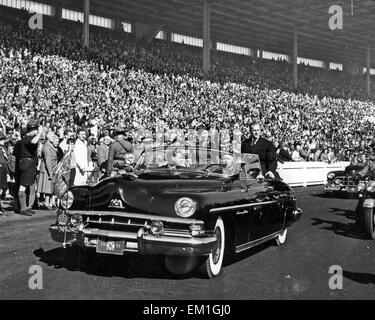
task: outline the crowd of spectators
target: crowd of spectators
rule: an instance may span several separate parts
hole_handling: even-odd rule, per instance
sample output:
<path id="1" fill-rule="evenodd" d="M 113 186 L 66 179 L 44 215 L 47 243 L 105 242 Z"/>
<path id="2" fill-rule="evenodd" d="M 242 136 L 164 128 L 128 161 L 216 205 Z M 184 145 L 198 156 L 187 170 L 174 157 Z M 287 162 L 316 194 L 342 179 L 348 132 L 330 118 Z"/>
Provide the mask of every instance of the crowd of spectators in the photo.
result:
<path id="1" fill-rule="evenodd" d="M 23 11 L 14 15 L 3 7 L 0 11 L 0 92 L 1 130 L 10 138 L 9 149 L 19 140 L 28 121 L 35 118 L 43 125 L 45 132 L 43 141 L 48 140 L 49 131 L 60 141 L 67 139 L 66 132 L 75 132 L 84 127 L 88 134 L 88 141 L 93 155 L 97 155 L 97 144 L 109 144 L 111 129 L 118 127 L 125 128 L 128 136 L 139 149 L 144 148 L 145 131 L 149 130 L 155 134 L 155 128 L 205 129 L 208 134 L 214 130 L 240 131 L 244 137 L 249 136 L 249 123 L 260 120 L 265 130 L 262 134 L 276 144 L 279 161 L 362 161 L 364 156 L 372 151 L 375 136 L 372 118 L 375 106 L 373 100 L 365 98 L 364 78 L 360 76 L 354 77 L 341 72 L 315 68 L 299 65 L 299 88 L 292 89 L 290 66 L 287 62 L 262 60 L 226 53 L 212 52 L 212 69 L 206 76 L 201 73 L 201 49 L 160 40 L 136 40 L 122 32 L 92 28 L 90 49 L 82 48 L 81 23 L 63 22 L 50 18 L 41 31 L 28 29 L 28 13 Z"/>

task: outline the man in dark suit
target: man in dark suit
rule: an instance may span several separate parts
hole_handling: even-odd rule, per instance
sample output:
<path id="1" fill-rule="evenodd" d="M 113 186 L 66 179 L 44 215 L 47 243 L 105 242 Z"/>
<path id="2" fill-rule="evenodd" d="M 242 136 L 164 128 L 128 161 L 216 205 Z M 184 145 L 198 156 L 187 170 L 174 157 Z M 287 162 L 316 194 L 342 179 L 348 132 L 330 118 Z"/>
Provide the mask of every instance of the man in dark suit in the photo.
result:
<path id="1" fill-rule="evenodd" d="M 277 167 L 277 158 L 276 149 L 272 142 L 262 137 L 261 136 L 261 127 L 259 123 L 252 123 L 250 127 L 251 131 L 251 137 L 243 141 L 241 147 L 241 153 L 246 153 L 257 154 L 259 157 L 262 173 L 263 176 L 273 179 L 278 176 L 276 171 Z"/>

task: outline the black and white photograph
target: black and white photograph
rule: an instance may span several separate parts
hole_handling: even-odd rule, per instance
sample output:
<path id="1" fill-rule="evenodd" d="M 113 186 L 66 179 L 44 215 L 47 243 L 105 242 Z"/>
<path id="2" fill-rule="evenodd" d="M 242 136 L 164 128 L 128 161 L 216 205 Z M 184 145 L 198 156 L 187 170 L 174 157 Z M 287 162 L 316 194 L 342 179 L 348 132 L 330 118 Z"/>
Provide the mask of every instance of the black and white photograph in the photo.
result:
<path id="1" fill-rule="evenodd" d="M 138 314 L 150 318 L 186 318 L 204 316 L 226 319 L 238 314 L 231 302 L 239 301 L 314 300 L 375 300 L 375 0 L 0 0 L 0 300 L 122 300 L 143 302 L 142 306 L 134 305 Z"/>

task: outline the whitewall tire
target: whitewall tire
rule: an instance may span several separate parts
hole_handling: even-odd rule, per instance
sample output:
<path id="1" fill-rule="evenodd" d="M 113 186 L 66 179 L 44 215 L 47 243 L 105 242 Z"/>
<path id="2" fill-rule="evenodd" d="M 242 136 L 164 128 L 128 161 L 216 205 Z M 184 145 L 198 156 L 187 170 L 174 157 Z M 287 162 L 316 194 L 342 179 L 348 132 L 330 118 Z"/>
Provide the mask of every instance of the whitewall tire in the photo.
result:
<path id="1" fill-rule="evenodd" d="M 225 228 L 224 223 L 221 217 L 218 217 L 215 226 L 214 231 L 216 234 L 218 240 L 218 244 L 216 250 L 209 255 L 205 260 L 202 266 L 202 270 L 205 276 L 209 278 L 212 278 L 220 274 L 223 262 L 225 245 Z"/>
<path id="2" fill-rule="evenodd" d="M 368 235 L 369 239 L 375 239 L 375 218 L 374 209 L 372 208 L 365 208 L 363 214 L 365 230 L 367 235 Z"/>

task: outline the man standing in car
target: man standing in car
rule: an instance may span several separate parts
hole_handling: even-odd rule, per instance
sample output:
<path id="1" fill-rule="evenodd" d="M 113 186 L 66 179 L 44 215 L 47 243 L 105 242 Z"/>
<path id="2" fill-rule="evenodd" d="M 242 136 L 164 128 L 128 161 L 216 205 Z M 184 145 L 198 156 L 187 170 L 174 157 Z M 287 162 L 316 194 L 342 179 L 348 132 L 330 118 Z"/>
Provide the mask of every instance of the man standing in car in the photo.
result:
<path id="1" fill-rule="evenodd" d="M 246 153 L 257 154 L 259 157 L 261 167 L 262 175 L 269 178 L 274 179 L 279 176 L 276 171 L 277 167 L 277 158 L 276 149 L 272 142 L 262 137 L 261 136 L 261 128 L 260 124 L 255 122 L 250 125 L 251 137 L 244 140 L 241 146 L 241 153 Z"/>
<path id="2" fill-rule="evenodd" d="M 106 175 L 108 176 L 115 175 L 119 171 L 124 171 L 126 166 L 125 159 L 125 155 L 128 153 L 133 153 L 134 149 L 132 144 L 124 138 L 125 130 L 118 128 L 114 130 L 114 135 L 115 141 L 109 146 L 109 150 L 107 170 Z"/>

